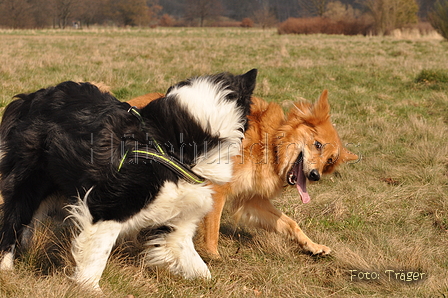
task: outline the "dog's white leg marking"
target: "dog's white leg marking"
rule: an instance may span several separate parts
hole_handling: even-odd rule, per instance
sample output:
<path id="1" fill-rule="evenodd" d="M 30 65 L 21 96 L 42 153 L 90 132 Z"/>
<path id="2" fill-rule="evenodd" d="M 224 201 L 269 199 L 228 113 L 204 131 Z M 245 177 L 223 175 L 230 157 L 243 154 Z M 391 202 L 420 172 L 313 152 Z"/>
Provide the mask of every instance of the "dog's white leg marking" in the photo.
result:
<path id="1" fill-rule="evenodd" d="M 177 185 L 171 182 L 165 183 L 154 202 L 130 221 L 127 224 L 135 229 L 139 227 L 148 226 L 150 222 L 153 226 L 161 226 L 165 225 L 173 228 L 173 231 L 160 235 L 146 243 L 148 248 L 145 252 L 145 258 L 148 265 L 166 267 L 172 272 L 187 278 L 210 278 L 211 275 L 206 265 L 195 250 L 193 242 L 193 237 L 198 223 L 212 208 L 212 190 L 210 186 L 196 185 L 192 185 L 184 181 L 180 181 Z"/>
<path id="2" fill-rule="evenodd" d="M 99 281 L 105 268 L 112 249 L 122 229 L 123 224 L 112 220 L 104 221 L 93 223 L 93 218 L 86 203 L 86 199 L 92 188 L 86 194 L 84 200 L 79 200 L 78 204 L 67 206 L 67 208 L 70 213 L 68 217 L 73 219 L 75 226 L 79 229 L 80 233 L 74 238 L 72 246 L 72 254 L 76 263 L 76 267 L 73 280 L 78 283 L 90 287 L 99 292 L 101 292 L 99 285 Z"/>
<path id="3" fill-rule="evenodd" d="M 99 290 L 99 281 L 105 268 L 112 249 L 121 230 L 122 224 L 114 221 L 102 221 L 85 226 L 81 233 L 76 237 L 73 244 L 72 253 L 76 263 L 76 267 L 73 279 L 78 283 L 88 286 L 92 286 L 95 290 Z"/>
<path id="4" fill-rule="evenodd" d="M 147 264 L 153 266 L 166 266 L 173 273 L 188 279 L 199 278 L 211 279 L 211 274 L 208 268 L 195 249 L 192 239 L 196 229 L 196 223 L 184 222 L 180 225 L 175 226 L 175 230 L 164 237 L 157 238 L 149 241 L 147 245 L 151 247 L 146 256 Z"/>
<path id="5" fill-rule="evenodd" d="M 173 247 L 174 255 L 178 255 L 177 260 L 173 263 L 173 267 L 172 271 L 178 272 L 188 279 L 199 277 L 209 279 L 211 278 L 211 274 L 207 266 L 194 248 L 193 238 L 196 228 L 196 223 L 194 224 L 185 224 L 181 227 L 178 226 L 177 231 L 167 236 L 167 245 Z"/>
<path id="6" fill-rule="evenodd" d="M 0 270 L 13 270 L 14 268 L 14 255 L 15 245 L 12 245 L 11 250 L 3 255 L 3 258 L 0 264 Z"/>

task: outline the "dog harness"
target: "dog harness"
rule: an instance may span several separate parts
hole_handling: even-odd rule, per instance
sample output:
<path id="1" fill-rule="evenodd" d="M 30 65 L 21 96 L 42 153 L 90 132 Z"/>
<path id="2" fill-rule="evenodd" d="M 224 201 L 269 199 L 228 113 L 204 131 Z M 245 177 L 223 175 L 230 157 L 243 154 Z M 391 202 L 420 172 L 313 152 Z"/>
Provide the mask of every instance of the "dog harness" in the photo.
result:
<path id="1" fill-rule="evenodd" d="M 129 157 L 133 156 L 136 159 L 140 158 L 157 162 L 166 167 L 181 177 L 188 182 L 192 184 L 202 184 L 206 182 L 205 179 L 195 174 L 191 169 L 189 165 L 184 164 L 174 157 L 165 152 L 156 140 L 153 139 L 153 144 L 155 145 L 155 149 L 151 148 L 144 144 L 145 150 L 140 149 L 128 151 L 124 154 L 120 162 L 118 168 L 119 172 L 130 152 L 131 155 Z M 143 119 L 136 107 L 131 107 L 127 110 L 138 119 L 143 124 Z"/>

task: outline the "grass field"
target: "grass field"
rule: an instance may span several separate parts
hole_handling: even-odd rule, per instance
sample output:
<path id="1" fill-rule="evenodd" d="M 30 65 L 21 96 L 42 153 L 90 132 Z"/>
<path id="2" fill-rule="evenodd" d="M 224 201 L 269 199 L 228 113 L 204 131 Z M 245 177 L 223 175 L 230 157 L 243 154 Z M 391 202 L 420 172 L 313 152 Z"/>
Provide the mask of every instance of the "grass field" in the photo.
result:
<path id="1" fill-rule="evenodd" d="M 366 37 L 277 35 L 274 30 L 176 28 L 176 29 L 125 30 L 99 29 L 87 31 L 0 31 L 0 105 L 5 106 L 16 93 L 29 92 L 67 80 L 104 82 L 121 101 L 149 92 L 164 92 L 171 84 L 191 76 L 226 71 L 241 73 L 254 68 L 260 69 L 255 94 L 269 101 L 295 100 L 302 97 L 314 101 L 323 89 L 328 89 L 333 121 L 350 150 L 362 154 L 361 162 L 341 167 L 338 172 L 310 186 L 311 203 L 303 205 L 294 190 L 287 189 L 275 205 L 298 222 L 310 238 L 334 249 L 329 257 L 315 257 L 305 254 L 292 243 L 280 236 L 249 228 L 233 226 L 225 215 L 222 227 L 220 249 L 223 260 L 208 263 L 214 278 L 210 281 L 180 279 L 161 269 L 146 268 L 139 262 L 138 251 L 122 246 L 116 248 L 100 283 L 107 297 L 253 297 L 448 297 L 448 42 L 432 38 L 397 39 L 390 37 Z M 18 255 L 15 272 L 0 272 L 0 297 L 90 297 L 67 279 L 73 267 L 67 249 L 71 243 L 64 230 L 50 224 L 39 232 L 30 251 Z"/>

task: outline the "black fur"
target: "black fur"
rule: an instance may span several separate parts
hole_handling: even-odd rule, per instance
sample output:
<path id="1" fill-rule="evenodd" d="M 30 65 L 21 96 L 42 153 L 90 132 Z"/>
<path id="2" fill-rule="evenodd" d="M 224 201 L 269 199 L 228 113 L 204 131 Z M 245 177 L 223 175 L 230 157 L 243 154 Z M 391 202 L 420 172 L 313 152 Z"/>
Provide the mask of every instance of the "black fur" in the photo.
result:
<path id="1" fill-rule="evenodd" d="M 58 85 L 29 94 L 20 94 L 5 110 L 0 129 L 2 157 L 0 164 L 0 189 L 4 199 L 3 212 L 3 222 L 0 232 L 0 261 L 2 252 L 7 251 L 20 238 L 23 226 L 30 224 L 34 213 L 45 198 L 54 193 L 59 192 L 66 198 L 83 197 L 87 191 L 93 187 L 87 199 L 87 205 L 94 221 L 107 220 L 125 221 L 149 204 L 165 181 L 177 182 L 180 177 L 160 163 L 134 159 L 130 154 L 118 171 L 124 153 L 136 148 L 148 147 L 154 148 L 153 140 L 157 140 L 169 154 L 192 166 L 196 157 L 206 149 L 217 145 L 221 139 L 204 130 L 190 114 L 177 104 L 174 97 L 170 96 L 152 102 L 141 111 L 142 120 L 128 112 L 129 105 L 121 102 L 108 93 L 102 92 L 94 85 L 87 83 L 64 82 Z M 250 97 L 255 85 L 256 69 L 241 76 L 222 74 L 211 76 L 234 91 L 228 100 L 236 100 L 246 116 L 250 111 Z"/>

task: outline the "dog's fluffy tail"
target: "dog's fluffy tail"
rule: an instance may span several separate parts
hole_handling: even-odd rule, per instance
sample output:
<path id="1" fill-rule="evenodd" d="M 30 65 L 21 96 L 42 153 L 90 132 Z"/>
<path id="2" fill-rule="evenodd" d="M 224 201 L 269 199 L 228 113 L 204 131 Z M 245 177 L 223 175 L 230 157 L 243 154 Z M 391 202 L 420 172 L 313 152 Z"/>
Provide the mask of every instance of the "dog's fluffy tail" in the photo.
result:
<path id="1" fill-rule="evenodd" d="M 254 69 L 244 74 L 235 76 L 228 73 L 223 73 L 215 75 L 194 78 L 174 86 L 168 90 L 167 96 L 175 96 L 181 105 L 185 107 L 198 122 L 202 128 L 213 136 L 219 137 L 220 141 L 218 145 L 207 149 L 197 160 L 196 164 L 192 170 L 197 174 L 215 183 L 221 184 L 230 181 L 232 173 L 232 157 L 239 154 L 241 149 L 241 141 L 244 136 L 244 129 L 247 125 L 247 116 L 250 112 L 251 96 L 254 89 L 258 70 Z"/>

